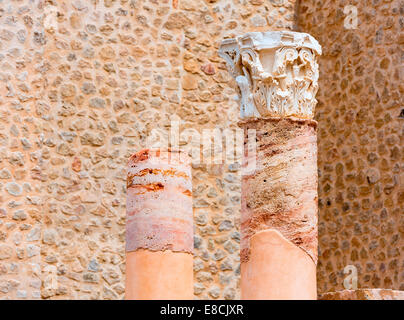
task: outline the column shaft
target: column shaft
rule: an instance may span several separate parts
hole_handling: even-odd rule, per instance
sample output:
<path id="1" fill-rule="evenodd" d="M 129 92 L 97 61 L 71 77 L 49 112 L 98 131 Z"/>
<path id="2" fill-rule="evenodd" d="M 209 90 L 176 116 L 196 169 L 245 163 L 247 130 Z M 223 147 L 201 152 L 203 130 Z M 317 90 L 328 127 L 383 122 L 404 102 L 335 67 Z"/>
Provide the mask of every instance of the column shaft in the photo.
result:
<path id="1" fill-rule="evenodd" d="M 316 299 L 317 227 L 317 172 L 316 123 L 313 119 L 318 87 L 318 71 L 317 56 L 321 55 L 321 47 L 315 39 L 308 34 L 288 31 L 276 31 L 272 32 L 253 32 L 230 39 L 224 39 L 218 53 L 226 60 L 229 71 L 235 79 L 240 99 L 240 125 L 245 131 L 245 161 L 242 180 L 241 241 L 241 295 L 243 299 Z M 255 132 L 256 151 L 253 157 L 251 151 L 249 132 Z M 255 159 L 255 167 L 251 168 L 251 159 Z"/>
<path id="2" fill-rule="evenodd" d="M 317 183 L 316 122 L 311 120 L 299 120 L 275 118 L 248 120 L 239 123 L 245 132 L 245 142 L 247 142 L 247 132 L 252 129 L 256 131 L 257 146 L 256 168 L 251 174 L 242 176 L 241 245 L 241 293 L 243 299 L 316 299 L 317 226 Z"/>
<path id="3" fill-rule="evenodd" d="M 127 183 L 126 269 L 126 299 L 193 299 L 193 222 L 191 168 L 190 159 L 185 153 L 174 151 L 159 151 L 144 150 L 135 154 L 129 159 Z"/>

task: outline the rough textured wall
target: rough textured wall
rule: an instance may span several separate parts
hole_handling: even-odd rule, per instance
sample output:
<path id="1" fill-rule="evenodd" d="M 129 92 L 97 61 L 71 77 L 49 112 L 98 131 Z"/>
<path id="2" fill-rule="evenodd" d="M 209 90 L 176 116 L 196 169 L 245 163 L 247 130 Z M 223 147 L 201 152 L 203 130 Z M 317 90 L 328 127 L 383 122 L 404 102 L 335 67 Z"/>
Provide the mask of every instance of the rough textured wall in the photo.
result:
<path id="1" fill-rule="evenodd" d="M 344 290 L 336 292 L 332 292 L 326 293 L 319 297 L 320 300 L 404 300 L 404 293 L 401 291 L 386 289 L 360 289 L 358 290 Z"/>
<path id="2" fill-rule="evenodd" d="M 133 96 L 140 85 L 136 80 L 135 56 L 138 51 L 133 30 L 129 29 L 130 23 L 129 8 L 120 6 L 115 2 L 98 3 L 91 1 L 57 1 L 48 3 L 45 13 L 49 18 L 44 24 L 46 33 L 46 48 L 44 56 L 45 79 L 46 83 L 43 108 L 47 118 L 43 128 L 45 136 L 43 151 L 44 165 L 44 201 L 42 267 L 57 266 L 57 287 L 52 286 L 52 281 L 45 282 L 42 291 L 43 298 L 101 299 L 120 299 L 124 292 L 124 246 L 126 167 L 130 147 L 136 145 L 139 132 L 136 127 L 136 115 L 134 109 Z"/>
<path id="3" fill-rule="evenodd" d="M 256 130 L 257 149 L 256 168 L 253 174 L 242 176 L 242 207 L 241 228 L 243 236 L 241 242 L 241 262 L 248 262 L 250 253 L 250 240 L 256 233 L 266 230 L 276 230 L 285 238 L 306 253 L 316 266 L 318 257 L 317 228 L 318 221 L 317 210 L 317 139 L 316 132 L 317 122 L 310 120 L 305 120 L 274 118 L 266 118 L 262 119 L 244 120 L 240 123 L 244 127 L 245 141 L 247 141 L 247 130 Z"/>
<path id="4" fill-rule="evenodd" d="M 295 0 L 208 1 L 196 0 L 138 0 L 104 0 L 40 1 L 4 0 L 0 2 L 1 80 L 1 106 L 0 133 L 2 174 L 0 183 L 2 189 L 0 219 L 0 294 L 2 298 L 25 297 L 39 297 L 40 286 L 42 298 L 61 299 L 122 299 L 124 291 L 125 185 L 127 159 L 131 154 L 147 146 L 146 141 L 152 130 L 158 127 L 168 132 L 172 118 L 180 121 L 180 129 L 195 128 L 201 133 L 204 128 L 236 128 L 239 111 L 234 82 L 227 73 L 224 62 L 217 54 L 218 44 L 225 37 L 231 37 L 249 31 L 291 29 L 294 24 Z M 195 293 L 197 298 L 238 298 L 240 175 L 237 165 L 198 165 L 193 168 L 195 231 Z M 20 269 L 34 261 L 39 264 L 38 277 L 31 271 Z M 14 96 L 8 94 L 7 84 L 13 84 Z M 184 147 L 188 143 L 185 136 L 179 143 Z"/>
<path id="5" fill-rule="evenodd" d="M 404 197 L 403 154 L 403 81 L 402 74 L 403 54 L 404 0 L 330 1 L 303 1 L 299 5 L 298 17 L 300 30 L 311 34 L 321 43 L 324 52 L 320 59 L 320 78 L 316 118 L 319 123 L 318 134 L 319 200 L 319 245 L 318 286 L 319 292 L 343 290 L 344 268 L 348 265 L 356 265 L 358 272 L 358 287 L 363 288 L 387 288 L 404 290 L 404 226 L 403 203 Z M 351 30 L 344 28 L 344 5 L 357 6 L 359 21 L 357 29 Z"/>
<path id="6" fill-rule="evenodd" d="M 43 29 L 39 18 L 41 11 L 40 1 L 19 1 L 1 0 L 0 5 L 0 299 L 6 298 L 15 299 L 39 299 L 41 286 L 40 269 L 41 206 L 43 202 L 41 194 L 41 183 L 39 171 L 40 159 L 40 145 L 41 123 L 40 118 L 36 111 L 42 92 L 41 58 L 44 49 L 43 34 Z"/>

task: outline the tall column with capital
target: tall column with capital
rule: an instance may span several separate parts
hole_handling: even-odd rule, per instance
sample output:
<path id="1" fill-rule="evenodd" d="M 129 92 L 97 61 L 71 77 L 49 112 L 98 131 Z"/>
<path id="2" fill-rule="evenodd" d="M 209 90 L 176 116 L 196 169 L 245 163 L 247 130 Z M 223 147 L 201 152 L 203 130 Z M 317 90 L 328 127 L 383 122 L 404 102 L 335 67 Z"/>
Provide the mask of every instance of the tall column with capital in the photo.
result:
<path id="1" fill-rule="evenodd" d="M 239 124 L 246 134 L 250 130 L 256 130 L 256 149 L 255 168 L 248 173 L 244 172 L 242 179 L 241 222 L 241 295 L 243 299 L 316 299 L 317 229 L 317 171 L 316 122 L 313 118 L 316 101 L 315 96 L 318 89 L 318 69 L 317 58 L 321 53 L 321 48 L 317 41 L 309 34 L 286 31 L 252 32 L 233 39 L 223 40 L 218 53 L 226 60 L 229 71 L 236 80 L 241 103 L 241 120 Z M 250 155 L 245 160 L 243 166 L 249 166 Z M 245 133 L 245 150 L 248 150 L 248 139 Z"/>
<path id="2" fill-rule="evenodd" d="M 161 299 L 165 300 L 178 299 L 193 299 L 193 226 L 191 160 L 187 154 L 179 151 L 169 150 L 151 150 L 145 149 L 131 156 L 128 163 L 127 188 L 126 252 L 126 278 L 125 299 L 143 299 L 152 300 Z"/>

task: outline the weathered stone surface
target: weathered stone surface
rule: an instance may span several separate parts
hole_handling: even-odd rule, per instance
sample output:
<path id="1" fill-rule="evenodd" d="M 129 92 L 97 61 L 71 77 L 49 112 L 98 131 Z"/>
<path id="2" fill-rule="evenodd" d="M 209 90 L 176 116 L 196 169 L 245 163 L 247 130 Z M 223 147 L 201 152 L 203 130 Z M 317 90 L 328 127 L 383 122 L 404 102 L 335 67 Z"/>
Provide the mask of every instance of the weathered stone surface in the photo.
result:
<path id="1" fill-rule="evenodd" d="M 13 253 L 13 248 L 9 246 L 5 245 L 0 245 L 0 260 L 3 260 L 7 259 L 11 257 Z"/>
<path id="2" fill-rule="evenodd" d="M 6 189 L 9 194 L 13 196 L 20 196 L 22 193 L 22 189 L 20 185 L 14 182 L 11 182 L 6 184 Z"/>
<path id="3" fill-rule="evenodd" d="M 193 226 L 192 203 L 192 183 L 190 158 L 184 152 L 157 150 L 153 151 L 146 149 L 132 155 L 128 162 L 127 185 L 127 194 L 126 247 L 126 251 L 134 251 L 140 248 L 156 251 L 170 250 L 176 252 L 193 252 Z"/>
<path id="4" fill-rule="evenodd" d="M 252 129 L 256 130 L 257 149 L 256 164 L 256 169 L 242 177 L 242 206 L 241 229 L 242 233 L 241 246 L 241 262 L 248 261 L 250 239 L 257 231 L 272 229 L 279 231 L 284 237 L 305 251 L 311 258 L 316 265 L 317 261 L 317 169 L 316 122 L 312 120 L 301 120 L 266 118 L 262 119 L 240 121 L 240 125 L 245 131 L 245 141 L 248 141 L 247 132 Z"/>
<path id="5" fill-rule="evenodd" d="M 404 291 L 393 290 L 385 289 L 360 289 L 358 290 L 346 290 L 335 292 L 331 292 L 325 293 L 319 296 L 319 300 L 404 300 Z"/>

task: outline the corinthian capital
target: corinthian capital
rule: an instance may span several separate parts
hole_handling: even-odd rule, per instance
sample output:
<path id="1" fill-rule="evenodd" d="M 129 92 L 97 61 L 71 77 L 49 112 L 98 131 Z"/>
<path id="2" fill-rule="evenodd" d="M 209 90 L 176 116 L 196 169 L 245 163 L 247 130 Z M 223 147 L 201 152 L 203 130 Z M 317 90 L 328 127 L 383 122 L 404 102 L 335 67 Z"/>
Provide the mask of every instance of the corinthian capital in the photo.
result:
<path id="1" fill-rule="evenodd" d="M 241 102 L 241 118 L 262 117 L 296 117 L 306 119 L 312 119 L 314 115 L 314 109 L 317 102 L 315 98 L 318 88 L 318 78 L 319 74 L 317 58 L 321 53 L 321 46 L 310 34 L 287 31 L 274 31 L 272 32 L 252 32 L 235 38 L 222 41 L 218 54 L 226 60 L 229 71 L 235 79 L 238 85 Z"/>

